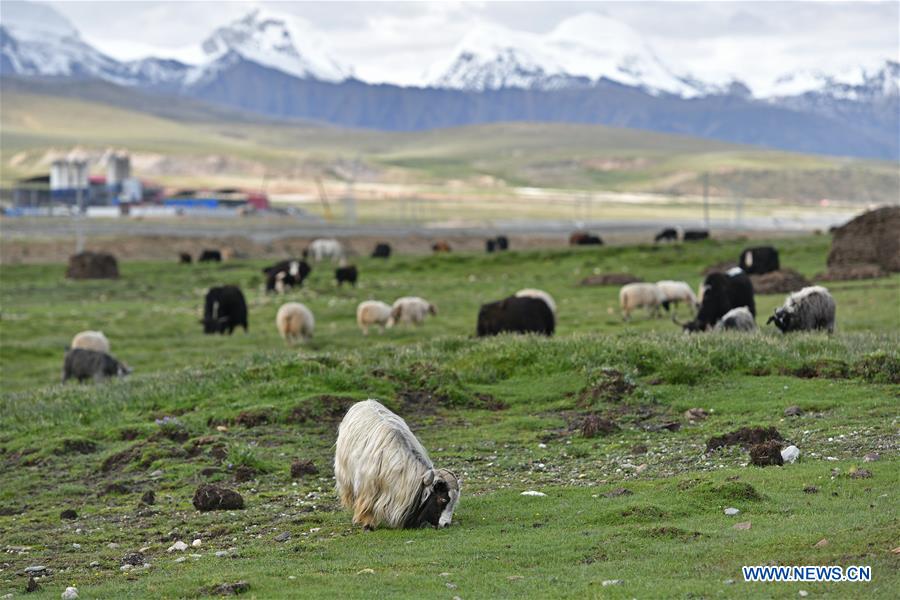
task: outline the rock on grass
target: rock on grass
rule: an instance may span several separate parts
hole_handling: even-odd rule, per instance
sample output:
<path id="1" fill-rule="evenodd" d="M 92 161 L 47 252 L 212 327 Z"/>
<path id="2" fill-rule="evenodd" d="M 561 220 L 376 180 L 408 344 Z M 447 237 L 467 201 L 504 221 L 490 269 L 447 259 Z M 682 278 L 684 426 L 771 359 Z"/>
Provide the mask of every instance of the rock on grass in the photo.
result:
<path id="1" fill-rule="evenodd" d="M 250 588 L 250 584 L 245 581 L 239 581 L 234 583 L 224 583 L 217 586 L 213 586 L 207 590 L 203 590 L 204 593 L 208 593 L 216 595 L 227 596 L 238 595 L 247 592 Z"/>
<path id="2" fill-rule="evenodd" d="M 784 461 L 781 452 L 782 447 L 781 443 L 775 440 L 771 440 L 766 442 L 754 445 L 750 449 L 751 465 L 762 467 L 775 465 L 780 466 L 784 464 Z"/>
<path id="3" fill-rule="evenodd" d="M 244 501 L 241 495 L 236 491 L 212 485 L 200 485 L 193 496 L 193 504 L 197 510 L 202 511 L 244 509 Z"/>

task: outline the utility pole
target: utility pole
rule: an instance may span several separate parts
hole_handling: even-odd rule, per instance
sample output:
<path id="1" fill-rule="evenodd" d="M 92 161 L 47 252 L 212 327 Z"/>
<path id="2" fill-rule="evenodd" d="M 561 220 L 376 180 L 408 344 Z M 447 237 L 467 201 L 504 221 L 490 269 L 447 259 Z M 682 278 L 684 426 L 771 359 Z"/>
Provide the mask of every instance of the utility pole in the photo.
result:
<path id="1" fill-rule="evenodd" d="M 704 171 L 703 182 L 703 204 L 704 222 L 704 226 L 708 229 L 710 225 L 709 216 L 709 173 Z"/>

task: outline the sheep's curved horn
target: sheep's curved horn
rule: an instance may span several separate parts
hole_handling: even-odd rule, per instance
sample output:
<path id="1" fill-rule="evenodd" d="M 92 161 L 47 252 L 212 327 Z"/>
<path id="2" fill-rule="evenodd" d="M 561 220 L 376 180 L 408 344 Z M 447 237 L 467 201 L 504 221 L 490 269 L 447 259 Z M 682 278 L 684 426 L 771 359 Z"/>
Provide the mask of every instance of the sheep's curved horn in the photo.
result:
<path id="1" fill-rule="evenodd" d="M 766 323 L 766 324 L 770 324 L 771 323 L 775 320 L 775 316 L 773 315 L 771 316 L 770 316 Z"/>
<path id="2" fill-rule="evenodd" d="M 429 469 L 423 476 L 423 481 L 422 479 L 423 486 L 427 487 L 431 485 L 434 481 L 435 477 L 435 473 L 433 469 Z"/>
<path id="3" fill-rule="evenodd" d="M 680 322 L 677 318 L 677 317 L 673 312 L 672 317 L 672 322 L 679 326 L 683 327 L 684 325 L 684 323 Z"/>

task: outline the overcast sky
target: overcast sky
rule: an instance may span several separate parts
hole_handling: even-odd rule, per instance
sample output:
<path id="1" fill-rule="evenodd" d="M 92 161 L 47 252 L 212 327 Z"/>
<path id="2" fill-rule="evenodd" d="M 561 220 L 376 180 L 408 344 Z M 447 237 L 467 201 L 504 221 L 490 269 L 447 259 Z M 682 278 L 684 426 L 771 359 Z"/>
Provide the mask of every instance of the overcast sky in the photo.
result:
<path id="1" fill-rule="evenodd" d="M 444 57 L 475 23 L 486 21 L 537 33 L 547 32 L 563 19 L 583 12 L 596 11 L 624 21 L 642 33 L 660 56 L 702 78 L 723 78 L 734 73 L 752 85 L 799 68 L 823 68 L 829 71 L 851 65 L 870 64 L 888 58 L 900 61 L 900 2 L 526 2 L 277 2 L 139 1 L 91 2 L 80 0 L 58 0 L 47 2 L 72 21 L 86 40 L 117 58 L 137 58 L 151 53 L 176 55 L 186 46 L 197 44 L 216 27 L 240 17 L 257 5 L 300 16 L 326 35 L 338 58 L 354 67 L 358 77 L 372 81 L 414 82 L 432 62 Z"/>

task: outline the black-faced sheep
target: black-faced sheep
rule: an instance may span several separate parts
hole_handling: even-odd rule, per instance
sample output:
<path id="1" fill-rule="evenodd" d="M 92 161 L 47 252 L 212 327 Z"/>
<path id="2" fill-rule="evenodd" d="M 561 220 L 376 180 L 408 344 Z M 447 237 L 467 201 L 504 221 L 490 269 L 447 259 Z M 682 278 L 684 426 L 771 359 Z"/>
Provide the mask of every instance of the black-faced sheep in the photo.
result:
<path id="1" fill-rule="evenodd" d="M 834 299 L 826 288 L 819 286 L 810 286 L 789 295 L 783 306 L 775 310 L 774 314 L 768 319 L 767 323 L 774 323 L 781 332 L 824 330 L 833 333 L 835 325 L 836 304 Z"/>
<path id="2" fill-rule="evenodd" d="M 646 307 L 650 316 L 659 316 L 659 309 L 666 300 L 666 296 L 656 284 L 650 283 L 630 283 L 621 288 L 619 294 L 619 300 L 623 318 L 626 321 L 630 318 L 631 312 L 641 307 Z"/>
<path id="3" fill-rule="evenodd" d="M 409 428 L 405 421 L 375 400 L 368 400 L 354 404 L 348 411 L 339 426 L 335 453 L 334 468 L 336 487 L 342 506 L 353 511 L 353 522 L 371 530 L 381 525 L 391 528 L 417 528 L 426 525 L 445 527 L 451 524 L 453 514 L 459 500 L 461 488 L 459 479 L 446 469 L 435 469 L 425 449 Z"/>
<path id="4" fill-rule="evenodd" d="M 303 304 L 296 302 L 289 302 L 281 306 L 277 312 L 276 317 L 276 326 L 279 333 L 286 343 L 290 345 L 299 340 L 307 340 L 313 337 L 315 322 L 312 312 Z"/>
<path id="5" fill-rule="evenodd" d="M 82 348 L 72 348 L 66 352 L 64 362 L 62 378 L 63 383 L 73 378 L 81 382 L 92 378 L 96 383 L 110 377 L 123 377 L 131 373 L 133 369 L 106 353 Z"/>
<path id="6" fill-rule="evenodd" d="M 530 297 L 520 297 L 512 296 L 502 300 L 482 305 L 478 315 L 476 332 L 478 337 L 491 336 L 503 333 L 535 333 L 550 336 L 555 332 L 555 320 L 554 315 L 546 300 Z"/>
<path id="7" fill-rule="evenodd" d="M 739 267 L 748 274 L 763 274 L 779 270 L 780 266 L 778 252 L 774 247 L 768 246 L 748 248 L 741 253 L 739 261 Z"/>
<path id="8" fill-rule="evenodd" d="M 246 301 L 242 292 L 237 286 L 228 285 L 210 288 L 205 298 L 204 311 L 204 318 L 200 321 L 204 327 L 204 333 L 209 334 L 219 333 L 223 334 L 227 332 L 229 336 L 237 326 L 242 326 L 248 332 L 248 317 Z"/>
<path id="9" fill-rule="evenodd" d="M 715 325 L 713 329 L 717 331 L 730 330 L 748 332 L 756 331 L 757 327 L 754 317 L 746 306 L 743 306 L 729 310 Z"/>

